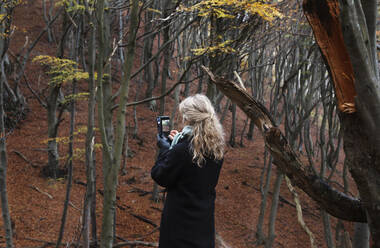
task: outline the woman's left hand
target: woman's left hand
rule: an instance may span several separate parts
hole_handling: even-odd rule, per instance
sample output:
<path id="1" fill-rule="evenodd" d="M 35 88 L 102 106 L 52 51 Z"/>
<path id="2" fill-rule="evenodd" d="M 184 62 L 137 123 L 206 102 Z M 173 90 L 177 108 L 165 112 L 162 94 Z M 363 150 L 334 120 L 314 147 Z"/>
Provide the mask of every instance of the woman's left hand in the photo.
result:
<path id="1" fill-rule="evenodd" d="M 177 130 L 171 130 L 169 135 L 168 138 L 168 139 L 173 140 L 174 136 L 179 133 Z"/>

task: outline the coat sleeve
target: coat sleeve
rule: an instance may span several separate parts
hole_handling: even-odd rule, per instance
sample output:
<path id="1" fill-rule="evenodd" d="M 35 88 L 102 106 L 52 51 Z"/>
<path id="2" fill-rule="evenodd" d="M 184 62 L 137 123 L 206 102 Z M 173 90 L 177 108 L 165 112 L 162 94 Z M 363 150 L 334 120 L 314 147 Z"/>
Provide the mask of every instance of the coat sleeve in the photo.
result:
<path id="1" fill-rule="evenodd" d="M 169 187 L 175 184 L 179 177 L 181 169 L 183 165 L 183 161 L 182 160 L 184 156 L 182 146 L 183 145 L 177 144 L 170 150 L 163 151 L 159 154 L 154 166 L 152 168 L 151 172 L 151 176 L 156 183 L 163 187 Z"/>

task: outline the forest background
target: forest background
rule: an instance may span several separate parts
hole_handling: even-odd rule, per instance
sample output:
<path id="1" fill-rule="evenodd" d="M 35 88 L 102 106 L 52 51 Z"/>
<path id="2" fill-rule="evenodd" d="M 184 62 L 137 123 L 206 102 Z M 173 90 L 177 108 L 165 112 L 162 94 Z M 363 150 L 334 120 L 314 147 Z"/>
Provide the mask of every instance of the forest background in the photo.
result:
<path id="1" fill-rule="evenodd" d="M 346 1 L 304 1 L 303 8 L 301 1 L 129 1 L 1 1 L 1 43 L 0 126 L 2 135 L 0 145 L 0 182 L 2 222 L 0 240 L 0 247 L 157 247 L 160 216 L 163 204 L 164 191 L 152 182 L 149 171 L 156 157 L 156 116 L 165 114 L 172 118 L 172 127 L 179 128 L 182 124 L 176 108 L 181 99 L 198 92 L 207 94 L 214 104 L 226 132 L 227 151 L 217 191 L 216 210 L 216 227 L 218 247 L 367 247 L 379 247 L 377 218 L 379 210 L 379 182 L 375 179 L 379 168 L 378 136 L 372 124 L 378 121 L 378 96 L 379 92 L 376 35 L 377 1 L 368 1 L 368 5 Z M 351 25 L 343 15 L 350 16 L 346 8 L 353 10 L 362 30 L 358 33 L 367 38 L 368 63 L 353 60 L 355 45 L 347 35 Z M 364 76 L 356 70 L 374 73 L 365 86 L 371 96 L 367 97 L 356 84 Z M 337 20 L 343 23 L 342 27 L 335 25 Z M 350 141 L 358 144 L 349 147 Z"/>

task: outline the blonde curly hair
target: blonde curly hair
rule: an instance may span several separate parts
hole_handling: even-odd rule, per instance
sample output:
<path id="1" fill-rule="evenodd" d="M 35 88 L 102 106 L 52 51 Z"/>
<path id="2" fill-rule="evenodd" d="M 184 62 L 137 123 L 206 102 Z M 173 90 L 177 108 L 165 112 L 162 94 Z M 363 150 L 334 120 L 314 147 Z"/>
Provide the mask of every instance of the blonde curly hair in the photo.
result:
<path id="1" fill-rule="evenodd" d="M 179 106 L 179 110 L 182 115 L 184 123 L 192 127 L 191 147 L 193 154 L 193 160 L 200 168 L 206 157 L 212 158 L 218 160 L 222 159 L 224 155 L 224 148 L 225 144 L 224 137 L 224 132 L 221 124 L 209 99 L 205 95 L 197 94 L 196 95 L 188 97 L 181 102 Z"/>

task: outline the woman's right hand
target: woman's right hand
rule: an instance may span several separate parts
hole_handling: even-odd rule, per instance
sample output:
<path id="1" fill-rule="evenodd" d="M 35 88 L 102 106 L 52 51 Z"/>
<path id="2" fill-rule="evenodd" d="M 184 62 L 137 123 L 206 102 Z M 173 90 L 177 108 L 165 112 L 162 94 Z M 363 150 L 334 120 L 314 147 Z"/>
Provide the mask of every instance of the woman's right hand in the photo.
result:
<path id="1" fill-rule="evenodd" d="M 170 141 L 168 140 L 169 139 L 163 136 L 159 136 L 161 135 L 157 134 L 157 146 L 161 149 L 169 149 L 170 145 Z"/>
<path id="2" fill-rule="evenodd" d="M 174 136 L 179 133 L 177 130 L 171 130 L 168 137 L 170 140 L 173 140 Z"/>

